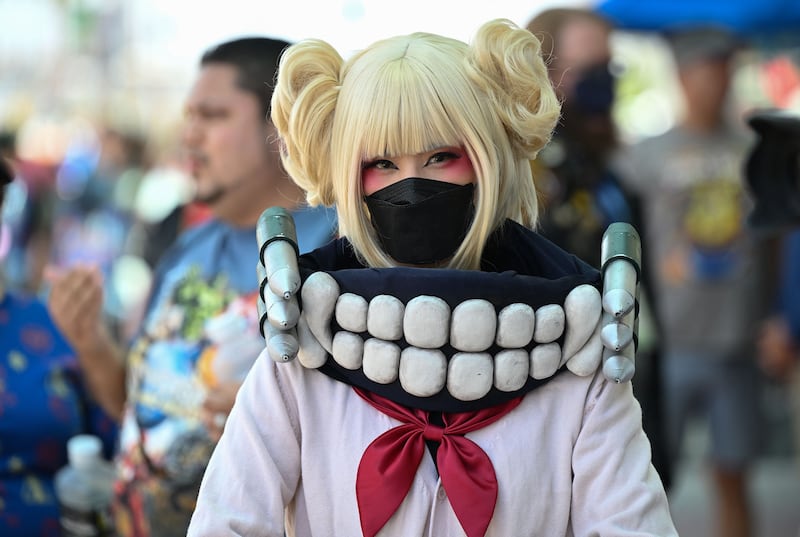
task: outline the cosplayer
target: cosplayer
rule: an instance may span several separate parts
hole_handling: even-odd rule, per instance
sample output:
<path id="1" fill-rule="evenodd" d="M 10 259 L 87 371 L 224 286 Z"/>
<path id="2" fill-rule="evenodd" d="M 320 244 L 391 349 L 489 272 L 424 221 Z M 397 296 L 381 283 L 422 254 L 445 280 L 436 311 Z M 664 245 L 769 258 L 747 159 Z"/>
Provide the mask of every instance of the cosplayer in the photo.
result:
<path id="1" fill-rule="evenodd" d="M 245 381 L 204 478 L 189 535 L 307 536 L 340 535 L 462 535 L 469 536 L 676 535 L 662 484 L 650 461 L 650 449 L 630 385 L 635 330 L 636 238 L 633 228 L 615 229 L 603 244 L 606 277 L 536 234 L 537 198 L 529 162 L 550 138 L 560 113 L 535 36 L 506 20 L 482 25 L 471 45 L 423 32 L 379 41 L 346 61 L 327 43 L 308 39 L 283 53 L 271 114 L 283 143 L 283 163 L 294 180 L 308 192 L 308 202 L 337 207 L 341 239 L 296 259 L 290 217 L 279 210 L 267 210 L 260 223 L 263 331 L 268 345 Z"/>

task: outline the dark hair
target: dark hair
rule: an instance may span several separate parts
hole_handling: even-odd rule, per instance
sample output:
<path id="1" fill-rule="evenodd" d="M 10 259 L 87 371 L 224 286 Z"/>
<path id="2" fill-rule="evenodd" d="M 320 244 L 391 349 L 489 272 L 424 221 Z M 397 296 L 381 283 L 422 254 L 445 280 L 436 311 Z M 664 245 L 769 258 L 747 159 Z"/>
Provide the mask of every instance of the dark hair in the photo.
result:
<path id="1" fill-rule="evenodd" d="M 588 9 L 578 8 L 551 8 L 543 11 L 532 18 L 525 27 L 540 40 L 542 53 L 546 62 L 550 63 L 557 59 L 558 53 L 558 43 L 563 27 L 574 20 L 586 20 L 594 22 L 610 30 L 613 28 L 611 22 L 599 13 Z"/>
<path id="2" fill-rule="evenodd" d="M 271 98 L 274 86 L 280 57 L 282 53 L 290 44 L 285 40 L 262 37 L 246 37 L 222 43 L 207 50 L 201 58 L 200 63 L 201 67 L 214 63 L 221 63 L 231 65 L 238 69 L 237 85 L 242 89 L 253 93 L 260 101 L 263 117 L 269 118 Z"/>
<path id="3" fill-rule="evenodd" d="M 14 176 L 9 165 L 1 155 L 0 158 L 0 208 L 2 208 L 5 192 L 6 186 L 13 180 Z"/>

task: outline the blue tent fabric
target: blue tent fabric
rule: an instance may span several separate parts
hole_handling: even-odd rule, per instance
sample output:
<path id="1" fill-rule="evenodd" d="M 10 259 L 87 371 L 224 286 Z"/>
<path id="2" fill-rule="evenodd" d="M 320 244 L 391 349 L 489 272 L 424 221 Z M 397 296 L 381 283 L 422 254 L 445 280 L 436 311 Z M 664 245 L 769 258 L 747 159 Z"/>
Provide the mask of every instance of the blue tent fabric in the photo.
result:
<path id="1" fill-rule="evenodd" d="M 595 4 L 595 10 L 609 19 L 620 28 L 637 31 L 670 32 L 700 26 L 720 26 L 740 35 L 755 38 L 767 36 L 775 32 L 800 32 L 800 0 L 601 0 Z"/>

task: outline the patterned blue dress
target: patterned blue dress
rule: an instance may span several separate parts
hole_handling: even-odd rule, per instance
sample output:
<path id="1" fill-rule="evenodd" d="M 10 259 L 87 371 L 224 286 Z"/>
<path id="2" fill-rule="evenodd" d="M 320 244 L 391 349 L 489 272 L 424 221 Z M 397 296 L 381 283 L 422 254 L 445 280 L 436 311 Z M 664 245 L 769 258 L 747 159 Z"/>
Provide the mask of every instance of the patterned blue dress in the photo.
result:
<path id="1" fill-rule="evenodd" d="M 77 359 L 50 319 L 45 305 L 36 298 L 7 293 L 0 297 L 0 535 L 7 537 L 59 536 L 58 507 L 53 485 L 54 473 L 67 463 L 66 443 L 71 436 L 86 432 L 97 435 L 103 440 L 107 457 L 112 453 L 116 439 L 116 425 L 89 400 L 80 378 Z"/>

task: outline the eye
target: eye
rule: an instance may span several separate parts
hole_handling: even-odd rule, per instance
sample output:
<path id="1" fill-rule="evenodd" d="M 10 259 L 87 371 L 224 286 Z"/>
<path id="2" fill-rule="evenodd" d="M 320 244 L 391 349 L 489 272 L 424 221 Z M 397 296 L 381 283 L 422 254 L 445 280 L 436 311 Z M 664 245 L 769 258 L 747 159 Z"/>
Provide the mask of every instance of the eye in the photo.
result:
<path id="1" fill-rule="evenodd" d="M 217 107 L 201 107 L 197 110 L 196 117 L 197 117 L 203 120 L 217 120 L 225 118 L 229 115 L 227 108 Z"/>
<path id="2" fill-rule="evenodd" d="M 386 169 L 396 169 L 395 165 L 392 161 L 385 159 L 375 159 L 377 160 L 370 161 L 362 165 L 362 170 L 371 169 L 385 170 Z"/>
<path id="3" fill-rule="evenodd" d="M 459 159 L 461 156 L 460 154 L 450 151 L 441 151 L 433 154 L 427 161 L 426 165 L 439 164 L 447 161 Z"/>

